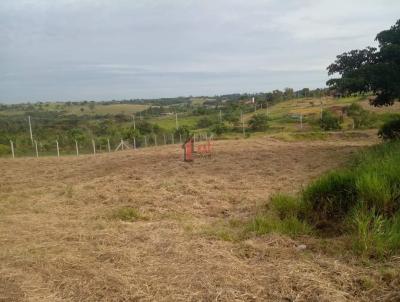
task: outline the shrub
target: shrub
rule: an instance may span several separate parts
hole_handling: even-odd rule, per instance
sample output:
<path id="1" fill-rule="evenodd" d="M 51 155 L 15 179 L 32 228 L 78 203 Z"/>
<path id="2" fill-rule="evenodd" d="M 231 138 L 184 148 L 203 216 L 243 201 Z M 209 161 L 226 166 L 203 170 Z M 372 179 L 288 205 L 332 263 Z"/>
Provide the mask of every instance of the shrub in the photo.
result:
<path id="1" fill-rule="evenodd" d="M 3 155 L 7 155 L 11 154 L 11 147 L 7 145 L 1 144 L 0 145 L 0 156 Z"/>
<path id="2" fill-rule="evenodd" d="M 239 123 L 240 118 L 240 114 L 239 112 L 229 111 L 230 112 L 226 112 L 223 117 L 224 120 L 230 123 L 235 124 Z"/>
<path id="3" fill-rule="evenodd" d="M 217 123 L 212 126 L 210 130 L 217 135 L 220 135 L 228 131 L 228 127 L 223 123 Z"/>
<path id="4" fill-rule="evenodd" d="M 190 130 L 188 126 L 184 125 L 181 126 L 177 129 L 175 130 L 174 135 L 178 136 L 181 135 L 184 139 L 188 138 L 190 134 Z"/>
<path id="5" fill-rule="evenodd" d="M 368 111 L 363 109 L 360 105 L 356 103 L 353 103 L 346 109 L 348 116 L 352 117 L 352 118 L 354 122 L 354 126 L 356 129 L 363 128 L 370 126 L 374 121 L 374 116 Z"/>
<path id="6" fill-rule="evenodd" d="M 266 114 L 262 113 L 257 113 L 259 114 L 254 114 L 249 121 L 248 124 L 251 129 L 255 131 L 265 131 L 268 127 L 268 118 Z"/>
<path id="7" fill-rule="evenodd" d="M 200 119 L 199 119 L 196 126 L 198 127 L 196 128 L 205 128 L 210 127 L 213 123 L 213 121 L 208 117 L 204 117 Z"/>
<path id="8" fill-rule="evenodd" d="M 331 112 L 327 111 L 323 111 L 321 120 L 320 121 L 320 126 L 323 130 L 327 131 L 332 130 L 337 130 L 341 128 L 340 125 L 340 121 L 338 117 L 334 116 Z"/>
<path id="9" fill-rule="evenodd" d="M 143 120 L 140 120 L 136 122 L 136 129 L 142 134 L 148 134 L 152 133 L 153 129 L 153 125 L 147 121 Z"/>
<path id="10" fill-rule="evenodd" d="M 331 227 L 340 222 L 353 207 L 356 203 L 357 192 L 355 186 L 355 176 L 349 171 L 335 171 L 321 177 L 307 187 L 302 194 L 304 216 L 320 228 Z"/>
<path id="11" fill-rule="evenodd" d="M 382 125 L 378 133 L 378 136 L 385 140 L 399 140 L 400 138 L 400 118 L 396 118 L 396 119 L 391 120 Z"/>

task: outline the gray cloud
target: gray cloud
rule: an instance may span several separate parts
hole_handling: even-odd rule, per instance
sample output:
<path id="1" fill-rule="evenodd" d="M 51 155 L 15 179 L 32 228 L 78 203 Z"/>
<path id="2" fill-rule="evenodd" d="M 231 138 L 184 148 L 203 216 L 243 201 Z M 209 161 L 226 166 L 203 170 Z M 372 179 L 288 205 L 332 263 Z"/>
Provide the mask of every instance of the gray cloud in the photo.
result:
<path id="1" fill-rule="evenodd" d="M 235 92 L 255 92 L 287 87 L 323 87 L 327 77 L 325 69 L 337 54 L 347 50 L 371 45 L 377 32 L 394 24 L 400 10 L 400 2 L 388 0 L 377 1 L 367 0 L 346 1 L 342 0 L 331 1 L 291 0 L 287 1 L 269 0 L 168 0 L 118 0 L 1 0 L 0 8 L 0 102 L 36 101 L 41 100 L 79 100 L 86 99 L 101 100 L 118 98 L 155 97 L 186 95 L 205 95 Z"/>

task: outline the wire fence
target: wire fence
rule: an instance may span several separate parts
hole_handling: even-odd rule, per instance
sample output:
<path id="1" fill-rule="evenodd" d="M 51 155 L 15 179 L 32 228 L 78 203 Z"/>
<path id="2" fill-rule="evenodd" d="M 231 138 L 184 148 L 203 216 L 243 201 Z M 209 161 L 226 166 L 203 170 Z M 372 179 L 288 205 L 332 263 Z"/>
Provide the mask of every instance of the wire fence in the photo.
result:
<path id="1" fill-rule="evenodd" d="M 72 155 L 77 156 L 90 154 L 94 155 L 103 153 L 107 153 L 121 151 L 129 149 L 133 150 L 137 149 L 169 145 L 175 145 L 182 144 L 188 139 L 188 135 L 176 134 L 152 134 L 136 137 L 115 139 L 117 138 L 98 138 L 70 141 L 56 140 L 52 143 L 47 140 L 43 143 L 38 140 L 32 140 L 31 142 L 17 143 L 11 140 L 10 141 L 9 152 L 3 155 L 3 157 L 26 157 L 61 156 Z M 194 141 L 202 141 L 210 139 L 212 137 L 207 133 L 197 133 L 193 135 Z"/>

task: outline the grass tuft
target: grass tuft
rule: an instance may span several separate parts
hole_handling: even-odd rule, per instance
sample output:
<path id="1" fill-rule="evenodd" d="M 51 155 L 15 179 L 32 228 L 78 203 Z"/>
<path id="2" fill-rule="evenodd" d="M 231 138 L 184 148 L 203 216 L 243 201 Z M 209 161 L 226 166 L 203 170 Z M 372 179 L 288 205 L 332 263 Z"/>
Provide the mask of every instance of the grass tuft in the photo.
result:
<path id="1" fill-rule="evenodd" d="M 299 214 L 300 204 L 297 198 L 292 196 L 280 193 L 277 194 L 273 196 L 272 196 L 270 200 L 270 204 L 272 208 L 278 215 L 280 219 L 290 218 L 291 217 L 295 217 Z"/>
<path id="2" fill-rule="evenodd" d="M 137 209 L 129 207 L 125 207 L 117 209 L 113 212 L 112 217 L 114 219 L 128 222 L 132 222 L 140 219 L 142 216 Z"/>

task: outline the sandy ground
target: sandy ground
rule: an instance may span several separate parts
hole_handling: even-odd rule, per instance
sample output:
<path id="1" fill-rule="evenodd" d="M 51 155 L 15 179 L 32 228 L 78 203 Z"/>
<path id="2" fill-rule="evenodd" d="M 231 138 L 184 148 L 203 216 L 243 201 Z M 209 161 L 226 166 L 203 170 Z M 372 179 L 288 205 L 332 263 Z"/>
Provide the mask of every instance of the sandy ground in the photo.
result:
<path id="1" fill-rule="evenodd" d="M 219 141 L 215 143 L 215 153 L 211 159 L 199 158 L 192 163 L 182 163 L 179 145 L 81 157 L 5 159 L 0 160 L 0 301 L 353 301 L 390 300 L 393 284 L 385 283 L 373 265 L 362 265 L 313 247 L 312 240 L 307 238 L 293 240 L 286 237 L 272 234 L 239 242 L 226 241 L 208 236 L 203 230 L 219 222 L 250 217 L 267 201 L 270 194 L 279 191 L 294 192 L 323 172 L 341 164 L 355 151 L 372 142 L 361 139 L 287 143 L 264 138 L 242 140 Z M 126 222 L 113 218 L 114 211 L 127 206 L 137 208 L 143 218 L 133 222 Z M 295 247 L 306 242 L 308 247 L 304 252 Z"/>

